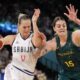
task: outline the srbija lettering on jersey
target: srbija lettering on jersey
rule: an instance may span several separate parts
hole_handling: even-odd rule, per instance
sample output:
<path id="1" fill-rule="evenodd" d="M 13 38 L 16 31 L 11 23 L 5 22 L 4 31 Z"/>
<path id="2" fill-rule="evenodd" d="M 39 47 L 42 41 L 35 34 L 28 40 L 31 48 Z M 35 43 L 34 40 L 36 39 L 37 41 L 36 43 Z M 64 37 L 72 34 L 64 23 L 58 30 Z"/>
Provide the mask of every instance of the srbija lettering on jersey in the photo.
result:
<path id="1" fill-rule="evenodd" d="M 34 67 L 35 67 L 37 61 L 36 60 L 33 55 L 33 52 L 37 51 L 36 50 L 33 45 L 31 39 L 32 39 L 32 35 L 34 34 L 32 34 L 25 40 L 21 37 L 20 33 L 18 33 L 13 43 L 12 48 L 12 55 L 13 53 L 12 61 L 13 65 L 14 65 L 23 69 L 28 69 L 30 71 L 34 71 Z"/>

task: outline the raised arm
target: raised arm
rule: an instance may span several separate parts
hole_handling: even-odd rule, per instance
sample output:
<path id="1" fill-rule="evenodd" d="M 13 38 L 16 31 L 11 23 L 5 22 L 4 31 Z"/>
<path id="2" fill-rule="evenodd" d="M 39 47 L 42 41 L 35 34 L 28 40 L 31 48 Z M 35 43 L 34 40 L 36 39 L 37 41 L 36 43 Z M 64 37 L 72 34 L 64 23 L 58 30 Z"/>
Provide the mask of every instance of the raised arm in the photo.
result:
<path id="1" fill-rule="evenodd" d="M 38 19 L 40 15 L 40 9 L 35 9 L 34 13 L 32 17 L 33 30 L 34 34 L 32 40 L 32 41 L 35 47 L 40 47 L 44 45 L 46 41 L 46 39 L 45 35 L 41 32 L 39 30 L 37 24 Z"/>
<path id="2" fill-rule="evenodd" d="M 16 35 L 9 35 L 5 37 L 0 39 L 0 49 L 2 49 L 4 45 L 11 45 L 14 40 L 15 36 Z"/>
<path id="3" fill-rule="evenodd" d="M 65 15 L 72 21 L 79 25 L 80 25 L 80 19 L 78 18 L 77 17 L 78 9 L 74 9 L 76 8 L 74 6 L 70 4 L 69 6 L 66 6 L 66 8 L 68 12 L 69 13 L 64 13 L 64 15 Z"/>
<path id="4" fill-rule="evenodd" d="M 35 34 L 36 33 L 40 31 L 39 30 L 37 24 L 38 19 L 40 15 L 40 9 L 34 9 L 34 13 L 32 17 L 33 30 Z"/>

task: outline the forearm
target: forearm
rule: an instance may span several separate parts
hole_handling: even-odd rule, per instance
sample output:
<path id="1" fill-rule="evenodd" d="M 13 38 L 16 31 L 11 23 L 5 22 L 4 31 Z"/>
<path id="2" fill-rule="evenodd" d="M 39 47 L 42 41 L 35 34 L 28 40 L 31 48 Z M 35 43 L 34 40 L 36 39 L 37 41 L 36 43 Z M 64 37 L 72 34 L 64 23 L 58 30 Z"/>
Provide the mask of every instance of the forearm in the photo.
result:
<path id="1" fill-rule="evenodd" d="M 33 53 L 33 56 L 36 58 L 34 59 L 38 59 L 40 57 L 42 50 L 42 48 L 38 48 L 36 52 Z"/>
<path id="2" fill-rule="evenodd" d="M 37 24 L 38 19 L 40 15 L 40 9 L 35 9 L 35 11 L 32 18 L 33 30 L 35 34 L 37 31 L 39 31 Z"/>
<path id="3" fill-rule="evenodd" d="M 37 59 L 43 56 L 48 53 L 48 51 L 45 47 L 42 47 L 38 48 L 36 52 L 33 53 L 33 56 Z"/>
<path id="4" fill-rule="evenodd" d="M 34 23 L 35 27 L 34 28 L 34 34 L 32 40 L 33 43 L 35 47 L 39 47 L 43 45 L 44 42 L 42 41 L 46 41 L 46 39 L 45 35 L 38 30 L 36 23 Z"/>
<path id="5" fill-rule="evenodd" d="M 2 43 L 2 47 L 5 45 L 11 45 L 15 37 L 15 35 L 9 35 L 5 37 L 0 39 L 0 48 Z"/>
<path id="6" fill-rule="evenodd" d="M 37 27 L 37 22 L 36 21 L 32 21 L 33 27 L 34 34 L 35 33 L 39 32 L 38 25 Z"/>

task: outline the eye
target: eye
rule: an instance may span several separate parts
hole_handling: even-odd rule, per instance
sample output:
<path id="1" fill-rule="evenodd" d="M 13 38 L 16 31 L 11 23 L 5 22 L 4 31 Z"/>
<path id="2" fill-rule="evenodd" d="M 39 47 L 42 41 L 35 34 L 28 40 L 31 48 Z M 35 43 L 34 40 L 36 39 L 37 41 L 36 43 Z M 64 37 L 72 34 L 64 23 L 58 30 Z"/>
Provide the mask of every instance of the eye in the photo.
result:
<path id="1" fill-rule="evenodd" d="M 66 26 L 67 25 L 63 25 L 64 29 Z"/>
<path id="2" fill-rule="evenodd" d="M 58 28 L 62 27 L 60 25 L 56 25 L 57 29 Z"/>
<path id="3" fill-rule="evenodd" d="M 31 26 L 23 26 L 23 28 L 29 28 Z"/>
<path id="4" fill-rule="evenodd" d="M 27 26 L 27 28 L 30 28 L 30 26 Z"/>
<path id="5" fill-rule="evenodd" d="M 26 28 L 26 26 L 23 26 L 23 28 Z"/>

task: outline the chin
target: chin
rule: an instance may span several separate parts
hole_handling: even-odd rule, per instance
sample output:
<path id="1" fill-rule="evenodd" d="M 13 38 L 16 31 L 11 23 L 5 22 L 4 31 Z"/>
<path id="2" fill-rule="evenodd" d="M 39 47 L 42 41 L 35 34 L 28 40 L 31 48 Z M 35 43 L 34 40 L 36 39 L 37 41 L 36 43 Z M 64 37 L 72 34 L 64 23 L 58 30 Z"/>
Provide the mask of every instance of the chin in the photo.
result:
<path id="1" fill-rule="evenodd" d="M 30 34 L 25 33 L 24 36 L 28 36 Z"/>
<path id="2" fill-rule="evenodd" d="M 65 33 L 60 33 L 59 36 L 65 36 Z"/>

